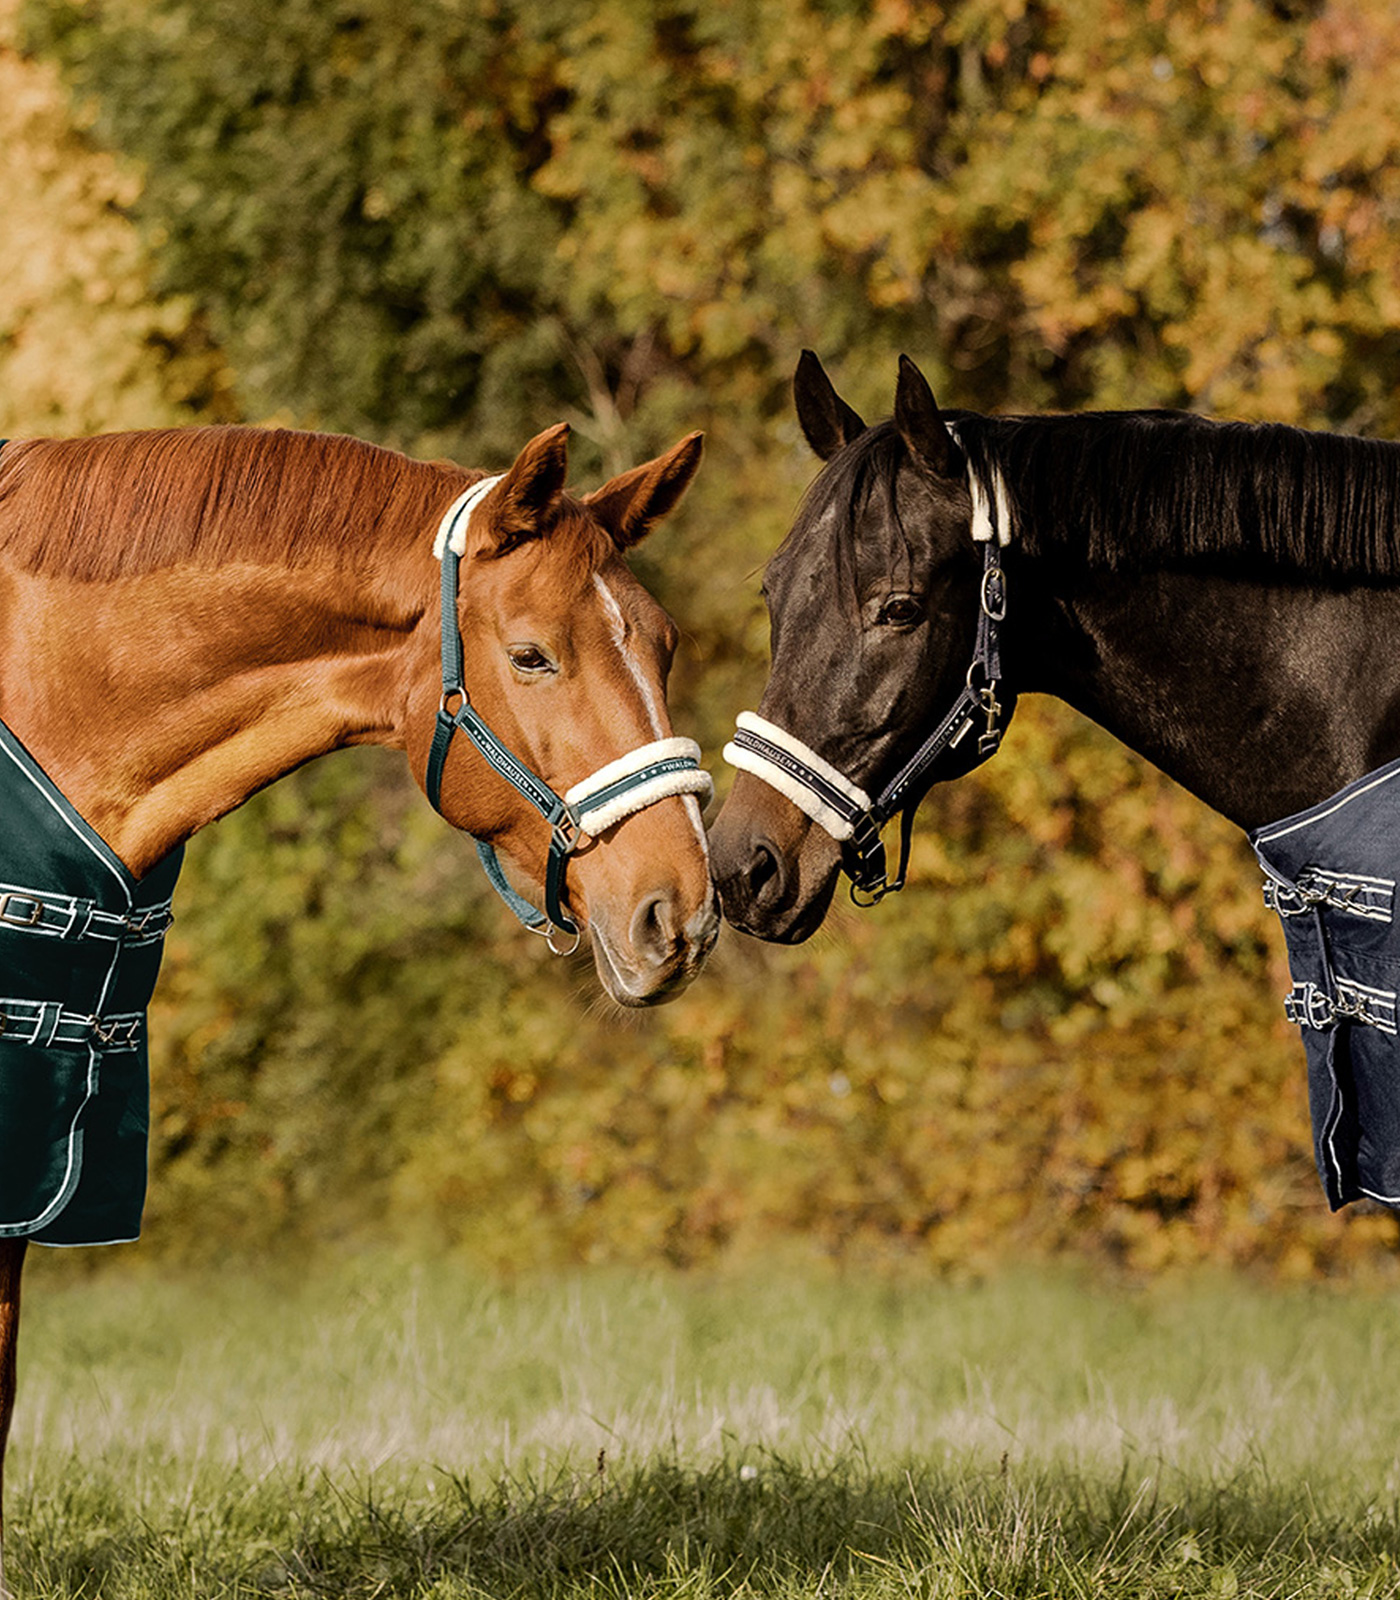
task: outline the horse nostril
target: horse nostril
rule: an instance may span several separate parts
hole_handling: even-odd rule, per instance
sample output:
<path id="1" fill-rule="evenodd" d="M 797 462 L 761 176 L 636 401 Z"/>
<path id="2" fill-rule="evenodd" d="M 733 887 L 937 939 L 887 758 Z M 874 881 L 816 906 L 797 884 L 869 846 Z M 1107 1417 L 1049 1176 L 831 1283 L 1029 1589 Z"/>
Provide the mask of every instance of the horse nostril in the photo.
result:
<path id="1" fill-rule="evenodd" d="M 642 901 L 634 913 L 630 930 L 632 946 L 637 955 L 659 964 L 670 958 L 678 943 L 673 900 L 667 892 L 657 892 Z"/>
<path id="2" fill-rule="evenodd" d="M 781 856 L 768 840 L 759 840 L 754 846 L 747 873 L 747 886 L 751 903 L 756 905 L 765 900 L 776 900 L 781 898 L 785 883 L 785 878 Z"/>

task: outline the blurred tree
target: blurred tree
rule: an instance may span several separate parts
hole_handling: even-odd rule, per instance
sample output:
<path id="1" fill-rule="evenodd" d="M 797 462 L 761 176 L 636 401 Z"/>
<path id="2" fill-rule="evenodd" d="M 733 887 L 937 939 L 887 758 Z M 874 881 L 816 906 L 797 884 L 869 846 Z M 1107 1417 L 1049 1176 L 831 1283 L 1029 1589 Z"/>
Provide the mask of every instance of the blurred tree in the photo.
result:
<path id="1" fill-rule="evenodd" d="M 275 413 L 426 449 L 509 451 L 564 400 L 604 452 L 617 444 L 615 409 L 625 405 L 630 363 L 647 363 L 648 350 L 586 335 L 561 320 L 558 242 L 565 217 L 530 182 L 549 152 L 548 120 L 560 97 L 556 51 L 515 16 L 516 7 L 308 0 L 251 8 L 234 0 L 121 4 L 30 7 L 30 36 L 64 60 L 104 139 L 140 161 L 145 175 L 134 209 L 147 228 L 162 290 L 193 290 L 237 361 L 241 394 L 255 414 Z"/>
<path id="2" fill-rule="evenodd" d="M 17 37 L 18 0 L 0 0 L 0 299 L 0 436 L 27 431 L 77 432 L 231 413 L 230 374 L 209 339 L 190 297 L 151 299 L 149 263 L 136 230 L 124 213 L 140 191 L 140 181 L 108 151 L 93 146 L 73 125 L 65 92 L 55 67 L 21 57 Z"/>
<path id="3" fill-rule="evenodd" d="M 1394 354 L 1396 289 L 1393 105 L 1400 23 L 1386 4 L 1264 5 L 1255 0 L 1092 0 L 1075 6 L 986 0 L 931 6 L 904 0 L 737 0 L 719 8 L 598 6 L 569 30 L 559 77 L 568 91 L 550 125 L 554 149 L 535 185 L 575 206 L 563 251 L 581 288 L 612 315 L 653 325 L 712 378 L 745 367 L 749 401 L 768 404 L 801 343 L 855 357 L 859 383 L 883 405 L 891 352 L 909 346 L 943 372 L 948 399 L 981 407 L 1187 405 L 1212 412 L 1395 430 L 1400 412 L 1375 358 Z"/>
<path id="4" fill-rule="evenodd" d="M 1388 0 L 727 0 L 727 4 L 391 0 L 26 0 L 28 39 L 62 65 L 100 140 L 137 163 L 138 178 L 67 132 L 44 184 L 98 185 L 91 240 L 136 218 L 179 329 L 209 328 L 232 357 L 243 406 L 487 463 L 560 414 L 584 435 L 577 476 L 629 464 L 695 423 L 711 427 L 710 462 L 685 510 L 637 562 L 687 630 L 674 701 L 712 750 L 763 678 L 765 628 L 752 574 L 779 539 L 813 465 L 788 414 L 787 383 L 799 347 L 818 347 L 867 416 L 888 411 L 898 350 L 918 355 L 947 402 L 989 408 L 1184 404 L 1215 412 L 1400 433 L 1393 365 L 1400 298 L 1395 100 L 1400 22 Z M 1300 1048 L 1280 1016 L 1281 948 L 1242 840 L 1166 781 L 1062 708 L 1027 703 L 998 762 L 928 800 L 906 895 L 800 952 L 729 943 L 697 990 L 625 1030 L 577 1004 L 572 977 L 486 905 L 469 859 L 388 766 L 349 756 L 286 780 L 192 850 L 158 1016 L 155 1237 L 172 1249 L 233 1238 L 249 1245 L 301 1233 L 418 1233 L 499 1263 L 610 1257 L 704 1261 L 796 1238 L 829 1253 L 979 1267 L 1009 1249 L 1089 1251 L 1143 1269 L 1207 1258 L 1303 1273 L 1377 1259 L 1395 1230 L 1378 1214 L 1328 1218 L 1312 1175 Z M 128 348 L 150 344 L 136 256 L 115 300 Z M 63 326 L 102 275 L 82 262 L 52 272 Z M 5 202 L 29 205 L 23 176 L 4 166 Z"/>
<path id="5" fill-rule="evenodd" d="M 105 140 L 140 161 L 146 179 L 133 205 L 157 251 L 161 288 L 194 295 L 234 354 L 249 405 L 381 436 L 502 448 L 564 402 L 612 466 L 641 442 L 627 434 L 645 394 L 647 426 L 667 433 L 698 401 L 759 426 L 783 407 L 794 350 L 805 343 L 853 360 L 856 403 L 883 405 L 891 356 L 909 346 L 942 375 L 949 400 L 983 406 L 1174 404 L 1344 426 L 1394 427 L 1396 402 L 1376 373 L 1398 320 L 1390 106 L 1400 24 L 1382 0 L 1265 5 L 1256 0 L 1092 0 L 1072 6 L 972 0 L 941 7 L 896 0 L 739 0 L 706 9 L 671 0 L 642 5 L 503 0 L 465 9 L 418 0 L 292 0 L 274 10 L 215 0 L 28 0 L 29 37 L 61 60 Z"/>

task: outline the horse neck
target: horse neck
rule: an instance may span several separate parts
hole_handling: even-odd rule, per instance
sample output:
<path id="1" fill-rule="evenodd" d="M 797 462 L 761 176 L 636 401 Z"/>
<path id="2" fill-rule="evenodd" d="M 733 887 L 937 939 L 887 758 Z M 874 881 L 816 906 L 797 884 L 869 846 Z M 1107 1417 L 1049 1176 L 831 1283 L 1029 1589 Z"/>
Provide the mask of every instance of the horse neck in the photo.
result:
<path id="1" fill-rule="evenodd" d="M 0 713 L 67 797 L 137 876 L 186 838 L 295 766 L 339 746 L 368 742 L 401 746 L 407 665 L 426 612 L 434 615 L 436 564 L 430 558 L 428 527 L 418 548 L 403 553 L 408 575 L 376 545 L 376 579 L 337 570 L 264 565 L 181 566 L 96 585 L 0 569 L 0 657 L 23 668 L 0 675 Z"/>
<path id="2" fill-rule="evenodd" d="M 1393 587 L 1329 590 L 1297 584 L 1246 582 L 1201 572 L 1161 571 L 1138 575 L 1099 573 L 1069 579 L 1044 557 L 1015 586 L 1028 600 L 1023 626 L 1007 625 L 1017 687 L 1054 693 L 1121 739 L 1228 818 L 1245 828 L 1257 827 L 1314 804 L 1400 753 L 1400 664 L 1392 645 L 1400 625 L 1400 591 Z"/>

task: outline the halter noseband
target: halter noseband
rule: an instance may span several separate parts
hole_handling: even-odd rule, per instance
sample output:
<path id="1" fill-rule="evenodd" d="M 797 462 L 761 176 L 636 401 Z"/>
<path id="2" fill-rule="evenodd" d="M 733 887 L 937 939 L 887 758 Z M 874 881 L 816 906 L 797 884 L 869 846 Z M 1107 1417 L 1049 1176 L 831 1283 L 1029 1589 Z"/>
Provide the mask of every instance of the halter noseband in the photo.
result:
<path id="1" fill-rule="evenodd" d="M 973 506 L 972 535 L 985 551 L 975 648 L 962 691 L 919 748 L 874 798 L 789 732 L 751 712 L 740 713 L 734 738 L 722 751 L 725 761 L 768 782 L 842 845 L 842 865 L 851 880 L 851 899 L 860 906 L 872 905 L 905 885 L 915 810 L 934 779 L 934 768 L 945 754 L 959 746 L 981 716 L 986 725 L 978 737 L 978 766 L 997 752 L 1005 730 L 996 693 L 1002 677 L 1000 626 L 1006 617 L 1007 589 L 999 549 L 1010 541 L 1010 512 L 1003 480 L 994 472 L 991 498 L 969 466 L 969 480 Z M 881 830 L 894 815 L 901 814 L 900 862 L 894 879 L 889 878 Z"/>
<path id="2" fill-rule="evenodd" d="M 482 840 L 475 841 L 480 861 L 493 887 L 525 927 L 544 936 L 555 954 L 573 953 L 582 935 L 563 908 L 562 899 L 567 862 L 583 837 L 598 834 L 639 810 L 673 795 L 710 795 L 711 777 L 699 768 L 700 748 L 693 740 L 675 737 L 650 742 L 603 766 L 561 796 L 510 751 L 474 710 L 464 684 L 464 657 L 457 610 L 460 561 L 466 549 L 466 534 L 474 511 L 500 479 L 492 476 L 473 485 L 448 508 L 439 525 L 433 551 L 441 562 L 441 635 L 442 691 L 424 785 L 430 802 L 441 815 L 441 780 L 453 737 L 460 728 L 492 767 L 541 813 L 551 830 L 545 881 L 545 909 L 542 913 L 509 884 L 494 847 Z M 555 929 L 573 938 L 569 945 L 555 945 Z M 447 708 L 452 699 L 460 700 L 455 712 Z"/>

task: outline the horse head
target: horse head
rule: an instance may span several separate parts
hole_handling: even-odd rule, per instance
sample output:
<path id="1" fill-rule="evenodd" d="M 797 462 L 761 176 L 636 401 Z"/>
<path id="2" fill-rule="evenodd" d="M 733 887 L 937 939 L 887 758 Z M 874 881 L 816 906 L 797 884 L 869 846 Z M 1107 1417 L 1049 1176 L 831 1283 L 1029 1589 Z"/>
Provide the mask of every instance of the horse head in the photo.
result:
<path id="1" fill-rule="evenodd" d="M 697 794 L 709 788 L 692 745 L 673 736 L 664 693 L 678 634 L 670 618 L 632 574 L 624 557 L 680 499 L 700 462 L 701 436 L 693 433 L 662 456 L 617 477 L 581 499 L 565 493 L 568 426 L 560 424 L 531 440 L 500 479 L 478 485 L 469 512 L 453 533 L 460 550 L 460 597 L 455 608 L 461 643 L 460 696 L 506 754 L 494 761 L 463 737 L 434 761 L 429 738 L 448 717 L 448 668 L 439 680 L 435 621 L 427 619 L 406 722 L 410 763 L 444 817 L 512 864 L 537 902 L 547 898 L 559 923 L 588 929 L 600 978 L 615 1001 L 631 1007 L 652 1004 L 676 994 L 695 975 L 716 938 L 718 921 Z M 530 803 L 533 779 L 547 799 Z M 559 930 L 538 918 L 552 942 Z M 525 777 L 511 779 L 511 757 Z M 554 821 L 541 813 L 557 802 Z"/>
<path id="2" fill-rule="evenodd" d="M 879 874 L 867 883 L 851 856 L 863 836 L 878 850 L 878 826 L 897 810 L 912 810 L 932 780 L 960 776 L 983 760 L 1011 698 L 982 667 L 989 574 L 1001 572 L 983 557 L 990 514 L 958 440 L 914 362 L 901 358 L 893 420 L 870 427 L 839 397 L 815 355 L 804 351 L 793 386 L 803 435 L 826 464 L 809 490 L 785 541 L 766 569 L 763 588 L 770 615 L 772 667 L 757 716 L 742 719 L 734 759 L 743 767 L 710 835 L 715 875 L 726 918 L 742 930 L 770 940 L 800 942 L 825 918 L 843 864 L 876 895 L 899 885 Z M 940 729 L 935 774 L 928 754 L 930 731 Z"/>

